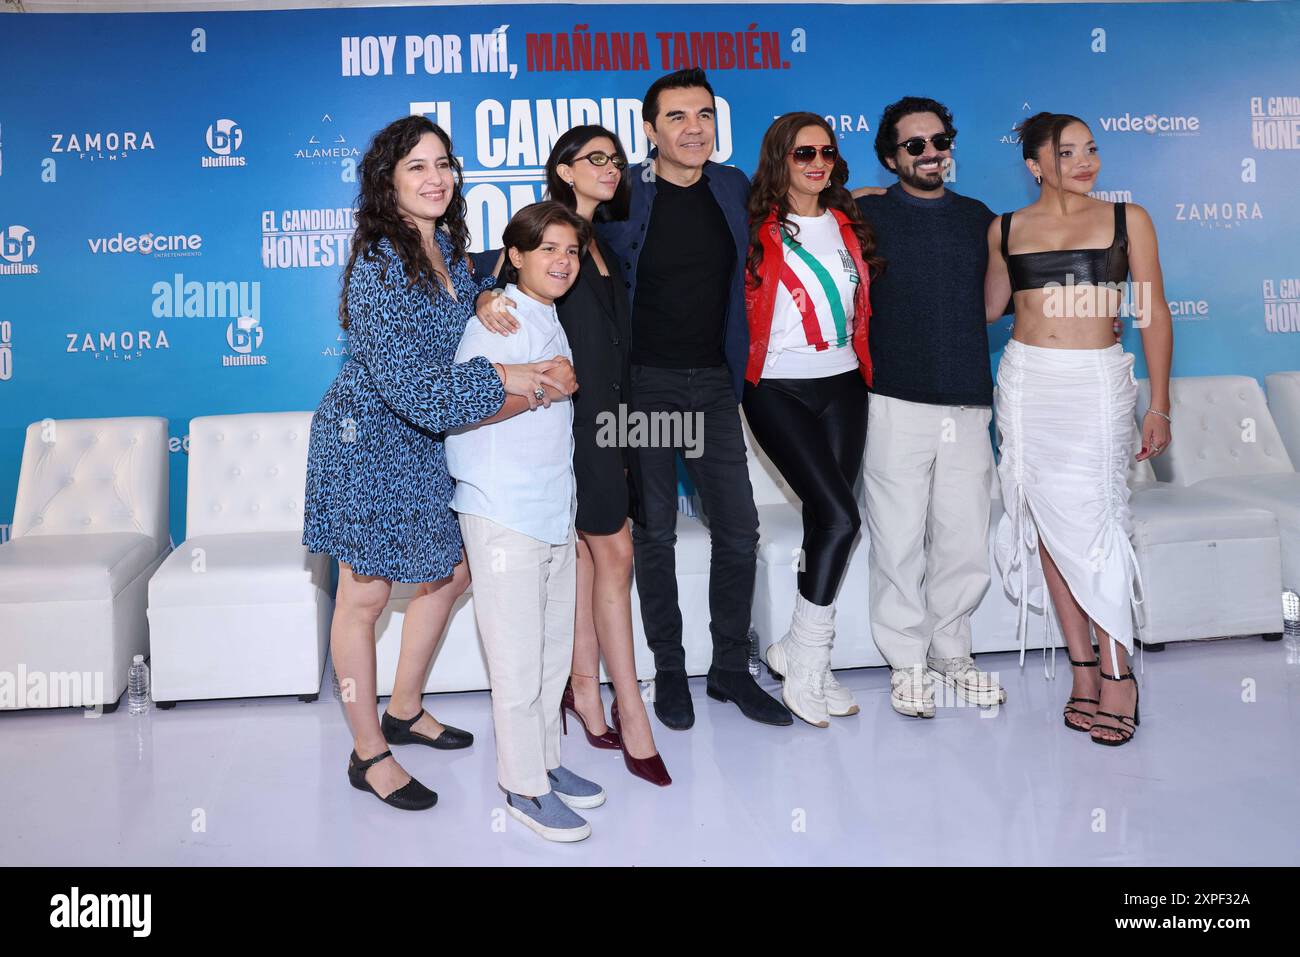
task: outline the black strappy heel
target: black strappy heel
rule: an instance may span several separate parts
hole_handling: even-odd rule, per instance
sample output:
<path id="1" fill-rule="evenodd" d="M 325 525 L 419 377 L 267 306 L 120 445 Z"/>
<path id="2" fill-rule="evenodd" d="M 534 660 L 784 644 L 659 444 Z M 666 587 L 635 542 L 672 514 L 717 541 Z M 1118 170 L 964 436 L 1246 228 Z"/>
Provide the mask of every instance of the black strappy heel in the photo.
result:
<path id="1" fill-rule="evenodd" d="M 1066 727 L 1074 731 L 1091 734 L 1091 726 L 1085 728 L 1073 723 L 1068 720 L 1068 713 L 1075 713 L 1091 719 L 1095 722 L 1095 712 L 1091 714 L 1072 706 L 1076 703 L 1091 703 L 1097 706 L 1101 705 L 1099 699 L 1080 697 L 1070 697 L 1063 712 L 1063 721 Z M 1095 658 L 1092 662 L 1080 662 L 1069 659 L 1070 665 L 1076 667 L 1099 667 L 1099 659 Z"/>
<path id="2" fill-rule="evenodd" d="M 1131 669 L 1127 674 L 1120 676 L 1111 676 L 1100 670 L 1100 676 L 1104 679 L 1114 681 L 1134 680 L 1136 692 L 1134 714 L 1130 716 L 1111 713 L 1098 710 L 1097 714 L 1112 718 L 1119 722 L 1118 725 L 1094 723 L 1091 730 L 1102 728 L 1116 732 L 1121 736 L 1116 739 L 1092 737 L 1093 742 L 1101 745 L 1114 747 L 1125 744 L 1133 738 L 1136 728 L 1140 723 L 1140 688 Z"/>
<path id="3" fill-rule="evenodd" d="M 385 751 L 373 758 L 362 761 L 354 750 L 351 755 L 348 767 L 348 778 L 353 787 L 373 794 L 383 802 L 398 809 L 415 811 L 431 808 L 437 803 L 437 794 L 426 787 L 413 777 L 408 783 L 395 790 L 385 797 L 381 797 L 365 778 L 365 773 L 370 767 L 391 756 L 391 751 Z"/>
<path id="4" fill-rule="evenodd" d="M 435 739 L 413 731 L 412 727 L 427 712 L 423 709 L 411 719 L 397 719 L 385 710 L 381 720 L 381 731 L 388 744 L 423 744 L 440 750 L 451 750 L 468 748 L 473 744 L 474 738 L 472 733 L 444 724 L 444 730 Z"/>

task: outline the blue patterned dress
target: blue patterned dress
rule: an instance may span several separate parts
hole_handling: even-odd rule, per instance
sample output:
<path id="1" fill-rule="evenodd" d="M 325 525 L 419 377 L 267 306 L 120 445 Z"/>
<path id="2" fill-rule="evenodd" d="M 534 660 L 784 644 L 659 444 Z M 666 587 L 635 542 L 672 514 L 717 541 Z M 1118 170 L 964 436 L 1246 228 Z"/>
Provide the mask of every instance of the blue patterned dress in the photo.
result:
<path id="1" fill-rule="evenodd" d="M 386 238 L 357 258 L 347 289 L 350 356 L 322 399 L 313 421 L 307 469 L 303 543 L 312 551 L 326 553 L 351 566 L 355 573 L 406 582 L 427 582 L 447 577 L 461 557 L 462 543 L 457 522 L 449 507 L 454 485 L 447 471 L 442 432 L 487 418 L 501 407 L 506 394 L 491 363 L 481 356 L 457 365 L 453 359 L 478 291 L 494 284 L 490 273 L 477 282 L 463 261 L 453 261 L 451 237 L 439 229 L 436 236 L 449 269 L 457 301 L 440 288 L 435 299 L 425 289 L 409 288 L 400 258 Z"/>

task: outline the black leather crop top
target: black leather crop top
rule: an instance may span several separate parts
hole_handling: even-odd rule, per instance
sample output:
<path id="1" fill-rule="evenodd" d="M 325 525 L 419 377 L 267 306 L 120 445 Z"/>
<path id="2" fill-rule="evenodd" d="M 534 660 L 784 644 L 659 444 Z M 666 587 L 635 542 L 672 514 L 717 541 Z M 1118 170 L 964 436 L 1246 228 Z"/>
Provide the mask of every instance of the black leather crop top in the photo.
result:
<path id="1" fill-rule="evenodd" d="M 1114 236 L 1110 247 L 1099 249 L 1056 250 L 1015 254 L 1007 253 L 1012 213 L 1002 215 L 1001 233 L 1002 237 L 1001 248 L 1007 267 L 1013 293 L 1019 290 L 1041 288 L 1053 283 L 1067 285 L 1067 277 L 1071 277 L 1074 284 L 1124 283 L 1128 276 L 1128 240 L 1126 224 L 1125 202 L 1114 203 Z"/>

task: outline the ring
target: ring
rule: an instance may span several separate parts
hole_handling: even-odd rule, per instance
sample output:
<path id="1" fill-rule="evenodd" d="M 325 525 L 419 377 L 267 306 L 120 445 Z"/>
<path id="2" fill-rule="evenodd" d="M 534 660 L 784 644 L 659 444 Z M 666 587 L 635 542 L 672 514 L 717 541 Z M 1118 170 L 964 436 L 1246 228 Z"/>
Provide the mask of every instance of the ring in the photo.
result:
<path id="1" fill-rule="evenodd" d="M 536 399 L 540 401 L 545 398 L 545 391 L 541 388 L 536 388 L 533 393 Z"/>

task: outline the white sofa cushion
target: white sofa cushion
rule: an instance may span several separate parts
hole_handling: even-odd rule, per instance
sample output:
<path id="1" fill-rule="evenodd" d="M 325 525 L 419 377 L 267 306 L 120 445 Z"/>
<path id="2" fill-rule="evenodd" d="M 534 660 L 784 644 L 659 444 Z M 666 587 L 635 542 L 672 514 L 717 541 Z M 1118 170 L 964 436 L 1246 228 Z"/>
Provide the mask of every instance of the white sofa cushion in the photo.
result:
<path id="1" fill-rule="evenodd" d="M 1130 502 L 1134 523 L 1135 544 L 1151 545 L 1247 538 L 1270 538 L 1277 536 L 1277 522 L 1272 511 L 1224 501 L 1193 488 L 1165 485 L 1134 485 Z"/>
<path id="2" fill-rule="evenodd" d="M 117 595 L 159 556 L 158 544 L 150 535 L 126 532 L 87 535 L 27 535 L 0 546 L 0 603 L 31 603 L 110 599 Z"/>
<path id="3" fill-rule="evenodd" d="M 286 531 L 200 536 L 189 539 L 169 557 L 150 582 L 149 607 L 269 604 L 315 601 L 314 590 L 328 588 L 329 557 L 321 553 L 312 554 L 301 544 L 301 532 Z"/>
<path id="4" fill-rule="evenodd" d="M 1300 371 L 1274 373 L 1265 377 L 1265 386 L 1269 408 L 1275 424 L 1294 464 L 1300 467 Z"/>

